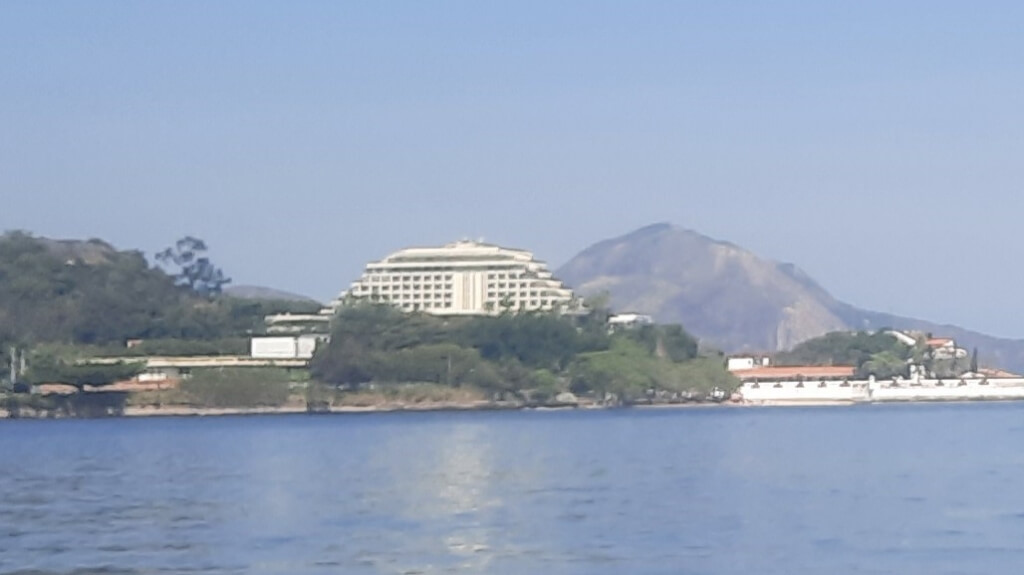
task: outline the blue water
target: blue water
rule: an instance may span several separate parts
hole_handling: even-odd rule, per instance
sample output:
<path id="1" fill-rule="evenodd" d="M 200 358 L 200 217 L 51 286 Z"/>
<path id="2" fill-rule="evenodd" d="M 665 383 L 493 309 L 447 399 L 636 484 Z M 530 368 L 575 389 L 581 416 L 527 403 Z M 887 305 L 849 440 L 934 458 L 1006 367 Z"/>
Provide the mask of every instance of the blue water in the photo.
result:
<path id="1" fill-rule="evenodd" d="M 0 574 L 143 573 L 378 574 L 488 573 L 503 574 L 644 574 L 1019 573 L 1024 566 L 1024 403 L 815 408 L 638 410 L 579 412 L 505 412 L 40 421 L 0 421 Z"/>

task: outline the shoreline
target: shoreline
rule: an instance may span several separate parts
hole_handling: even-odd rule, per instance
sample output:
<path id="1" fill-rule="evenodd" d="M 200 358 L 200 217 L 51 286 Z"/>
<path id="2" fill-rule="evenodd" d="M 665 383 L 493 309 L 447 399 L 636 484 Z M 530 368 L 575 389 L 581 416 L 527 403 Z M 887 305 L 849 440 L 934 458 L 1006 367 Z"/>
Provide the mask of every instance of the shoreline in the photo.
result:
<path id="1" fill-rule="evenodd" d="M 1023 398 L 961 399 L 884 400 L 875 401 L 811 400 L 743 401 L 703 402 L 620 405 L 603 405 L 592 403 L 553 405 L 532 405 L 510 402 L 493 402 L 489 401 L 461 402 L 386 403 L 375 405 L 341 405 L 312 409 L 305 405 L 295 404 L 279 406 L 233 407 L 199 407 L 183 405 L 152 406 L 126 406 L 121 412 L 98 416 L 78 415 L 26 408 L 14 415 L 6 409 L 0 407 L 0 419 L 74 419 L 172 417 L 206 417 L 274 415 L 333 415 L 387 413 L 420 413 L 450 411 L 455 412 L 482 411 L 557 411 L 580 410 L 584 411 L 601 410 L 670 410 L 732 408 L 814 407 L 846 407 L 862 405 L 907 404 L 963 404 L 1024 402 Z"/>
<path id="2" fill-rule="evenodd" d="M 583 411 L 617 409 L 677 409 L 705 407 L 722 407 L 724 403 L 704 403 L 637 405 L 600 405 L 595 403 L 536 405 L 508 402 L 477 401 L 469 402 L 385 403 L 377 405 L 338 405 L 315 409 L 297 404 L 278 406 L 232 407 L 199 407 L 183 405 L 149 406 L 126 406 L 121 412 L 95 416 L 84 416 L 23 407 L 16 415 L 0 407 L 0 419 L 70 419 L 115 418 L 179 417 L 201 417 L 308 414 L 313 415 L 332 415 L 386 413 L 418 413 L 449 411 L 558 411 L 579 410 Z"/>

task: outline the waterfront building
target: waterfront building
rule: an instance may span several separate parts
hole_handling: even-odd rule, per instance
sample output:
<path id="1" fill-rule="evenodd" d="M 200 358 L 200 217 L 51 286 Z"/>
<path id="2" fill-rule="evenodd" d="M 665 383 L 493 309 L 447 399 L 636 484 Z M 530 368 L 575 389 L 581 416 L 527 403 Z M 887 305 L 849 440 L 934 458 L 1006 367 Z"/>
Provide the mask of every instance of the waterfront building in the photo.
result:
<path id="1" fill-rule="evenodd" d="M 503 311 L 571 311 L 578 308 L 580 303 L 571 290 L 555 277 L 544 262 L 536 259 L 531 252 L 472 241 L 460 241 L 437 247 L 424 247 L 403 249 L 380 260 L 368 263 L 364 272 L 331 306 L 334 310 L 344 301 L 351 299 L 391 304 L 407 312 L 419 311 L 436 315 L 476 315 L 497 314 Z"/>

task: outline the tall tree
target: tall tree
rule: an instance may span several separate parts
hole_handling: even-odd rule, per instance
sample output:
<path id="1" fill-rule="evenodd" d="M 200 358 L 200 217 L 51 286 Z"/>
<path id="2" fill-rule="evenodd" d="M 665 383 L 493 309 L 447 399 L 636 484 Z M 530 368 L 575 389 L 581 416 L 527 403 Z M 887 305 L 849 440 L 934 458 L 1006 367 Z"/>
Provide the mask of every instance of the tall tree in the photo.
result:
<path id="1" fill-rule="evenodd" d="M 205 254 L 208 249 L 206 243 L 200 239 L 190 235 L 178 240 L 173 247 L 169 247 L 155 255 L 158 262 L 167 267 L 177 267 L 178 271 L 172 274 L 177 284 L 187 286 L 198 293 L 205 295 L 219 294 L 222 290 L 223 286 L 231 282 L 231 278 L 226 277 L 222 270 L 214 265 Z"/>

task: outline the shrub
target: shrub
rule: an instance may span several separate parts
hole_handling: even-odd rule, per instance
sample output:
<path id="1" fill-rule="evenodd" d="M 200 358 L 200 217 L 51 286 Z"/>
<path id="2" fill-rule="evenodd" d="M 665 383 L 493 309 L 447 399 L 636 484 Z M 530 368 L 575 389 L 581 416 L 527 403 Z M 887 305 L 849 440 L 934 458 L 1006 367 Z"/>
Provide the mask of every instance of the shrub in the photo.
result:
<path id="1" fill-rule="evenodd" d="M 182 390 L 198 405 L 204 407 L 274 407 L 284 405 L 291 395 L 289 376 L 287 370 L 262 368 L 223 368 L 198 371 L 194 373 L 192 378 L 181 383 Z"/>

